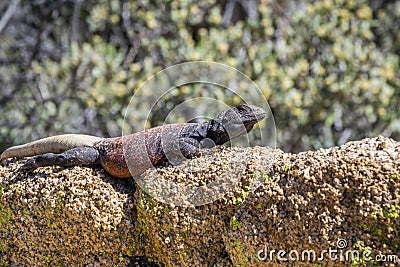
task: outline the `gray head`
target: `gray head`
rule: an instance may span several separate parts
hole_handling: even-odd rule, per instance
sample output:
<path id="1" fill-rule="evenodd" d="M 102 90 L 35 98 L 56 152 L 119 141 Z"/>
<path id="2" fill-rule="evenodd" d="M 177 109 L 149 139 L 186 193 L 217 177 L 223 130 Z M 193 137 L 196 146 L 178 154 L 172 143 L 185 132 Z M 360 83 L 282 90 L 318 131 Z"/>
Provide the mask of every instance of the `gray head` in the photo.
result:
<path id="1" fill-rule="evenodd" d="M 222 112 L 212 119 L 203 123 L 192 132 L 189 132 L 189 137 L 198 140 L 201 144 L 202 147 L 212 147 L 215 145 L 221 145 L 234 138 L 245 134 L 251 130 L 255 124 L 265 118 L 266 112 L 261 108 L 251 105 L 241 104 L 237 106 Z"/>
<path id="2" fill-rule="evenodd" d="M 245 104 L 241 104 L 237 106 L 223 112 L 217 115 L 213 120 L 214 120 L 220 123 L 228 134 L 230 139 L 237 137 L 249 132 L 253 127 L 256 123 L 260 121 L 266 117 L 266 112 L 262 108 L 251 105 Z"/>

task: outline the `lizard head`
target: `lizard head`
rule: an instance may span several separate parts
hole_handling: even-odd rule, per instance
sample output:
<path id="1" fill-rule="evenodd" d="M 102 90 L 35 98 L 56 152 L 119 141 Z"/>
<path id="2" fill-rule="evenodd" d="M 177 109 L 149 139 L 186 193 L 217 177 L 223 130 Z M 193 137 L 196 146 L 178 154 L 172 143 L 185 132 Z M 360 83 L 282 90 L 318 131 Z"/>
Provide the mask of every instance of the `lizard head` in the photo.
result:
<path id="1" fill-rule="evenodd" d="M 260 121 L 266 117 L 266 113 L 262 108 L 251 105 L 241 104 L 226 111 L 221 112 L 212 119 L 203 123 L 192 132 L 189 133 L 187 137 L 197 140 L 203 148 L 208 147 L 212 147 L 216 145 L 221 145 L 232 139 L 248 133 L 256 123 Z"/>
<path id="2" fill-rule="evenodd" d="M 245 104 L 241 104 L 217 115 L 213 120 L 219 122 L 223 127 L 228 134 L 230 139 L 237 137 L 249 132 L 253 127 L 256 123 L 260 121 L 266 117 L 266 112 L 262 108 L 251 105 Z"/>

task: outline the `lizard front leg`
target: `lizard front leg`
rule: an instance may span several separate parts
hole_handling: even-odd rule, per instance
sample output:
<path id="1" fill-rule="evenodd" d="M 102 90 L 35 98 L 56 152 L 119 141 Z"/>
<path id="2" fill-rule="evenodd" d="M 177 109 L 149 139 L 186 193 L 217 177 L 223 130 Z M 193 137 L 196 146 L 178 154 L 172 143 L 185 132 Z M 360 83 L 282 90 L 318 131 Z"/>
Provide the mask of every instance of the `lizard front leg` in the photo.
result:
<path id="1" fill-rule="evenodd" d="M 48 153 L 32 157 L 22 166 L 21 166 L 19 170 L 24 171 L 30 171 L 36 169 L 37 167 L 50 166 L 54 165 L 68 167 L 70 166 L 85 165 L 99 164 L 99 154 L 98 150 L 92 147 L 78 147 L 66 151 L 60 154 Z"/>
<path id="2" fill-rule="evenodd" d="M 200 147 L 200 143 L 196 140 L 191 138 L 184 137 L 182 138 L 178 138 L 169 142 L 163 147 L 164 153 L 168 162 L 175 165 L 179 165 L 187 159 L 199 156 L 201 151 Z"/>
<path id="3" fill-rule="evenodd" d="M 200 141 L 194 138 L 186 137 L 187 138 L 182 138 L 178 140 L 180 150 L 183 156 L 187 158 L 191 158 L 195 157 L 200 156 L 202 152 L 209 148 L 215 147 L 216 145 L 213 140 L 209 139 L 210 138 L 205 138 L 201 140 Z"/>

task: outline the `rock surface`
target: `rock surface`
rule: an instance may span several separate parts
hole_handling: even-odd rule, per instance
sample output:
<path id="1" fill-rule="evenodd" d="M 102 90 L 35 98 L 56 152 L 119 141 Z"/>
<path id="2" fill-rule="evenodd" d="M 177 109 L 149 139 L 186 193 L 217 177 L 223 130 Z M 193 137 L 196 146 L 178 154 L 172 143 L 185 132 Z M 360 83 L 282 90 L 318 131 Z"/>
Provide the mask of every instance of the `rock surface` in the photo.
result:
<path id="1" fill-rule="evenodd" d="M 348 266 L 366 261 L 362 254 L 369 255 L 374 264 L 392 266 L 399 264 L 400 246 L 400 143 L 384 137 L 379 137 L 348 143 L 343 146 L 295 154 L 289 154 L 263 147 L 225 149 L 185 162 L 181 165 L 149 170 L 143 180 L 158 185 L 160 175 L 165 181 L 194 186 L 200 186 L 224 178 L 236 177 L 237 181 L 229 185 L 231 191 L 207 204 L 195 207 L 190 205 L 194 198 L 183 198 L 177 202 L 188 204 L 184 206 L 170 205 L 153 199 L 150 195 L 162 195 L 165 199 L 174 193 L 161 187 L 145 192 L 137 188 L 132 179 L 122 180 L 114 179 L 99 168 L 75 167 L 71 168 L 49 167 L 40 168 L 29 174 L 25 174 L 15 171 L 24 161 L 6 160 L 0 166 L 0 266 L 263 266 L 298 265 L 321 266 Z M 376 255 L 386 256 L 386 262 L 378 262 Z M 328 254 L 329 250 L 337 250 L 336 254 Z"/>

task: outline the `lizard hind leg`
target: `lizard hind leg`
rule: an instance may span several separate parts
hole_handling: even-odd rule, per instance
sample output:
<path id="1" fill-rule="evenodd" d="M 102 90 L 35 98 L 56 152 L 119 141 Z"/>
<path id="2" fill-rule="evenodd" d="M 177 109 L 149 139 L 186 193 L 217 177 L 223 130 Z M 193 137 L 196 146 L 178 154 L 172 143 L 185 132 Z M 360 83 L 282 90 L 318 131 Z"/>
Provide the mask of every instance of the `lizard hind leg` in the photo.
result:
<path id="1" fill-rule="evenodd" d="M 22 166 L 21 166 L 19 170 L 24 171 L 31 171 L 39 167 L 48 166 L 52 166 L 54 165 L 67 167 L 71 166 L 86 165 L 99 164 L 99 154 L 98 150 L 92 147 L 85 147 L 83 146 L 70 149 L 60 154 L 48 153 L 32 157 Z"/>

